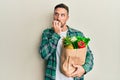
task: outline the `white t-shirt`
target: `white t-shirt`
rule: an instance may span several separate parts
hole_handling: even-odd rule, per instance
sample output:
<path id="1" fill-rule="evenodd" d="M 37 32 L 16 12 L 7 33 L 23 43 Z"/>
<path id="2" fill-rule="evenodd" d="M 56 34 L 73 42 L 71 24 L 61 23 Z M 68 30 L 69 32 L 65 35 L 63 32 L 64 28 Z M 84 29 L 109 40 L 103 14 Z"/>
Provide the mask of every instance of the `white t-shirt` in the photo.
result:
<path id="1" fill-rule="evenodd" d="M 62 72 L 61 74 L 60 67 L 60 59 L 61 51 L 63 43 L 62 42 L 64 41 L 62 41 L 65 36 L 66 38 L 67 31 L 67 29 L 65 32 L 61 32 L 60 37 L 61 35 L 60 41 L 59 39 L 56 52 L 57 62 L 56 75 L 56 80 L 73 80 L 73 78 L 68 77 L 63 74 Z"/>

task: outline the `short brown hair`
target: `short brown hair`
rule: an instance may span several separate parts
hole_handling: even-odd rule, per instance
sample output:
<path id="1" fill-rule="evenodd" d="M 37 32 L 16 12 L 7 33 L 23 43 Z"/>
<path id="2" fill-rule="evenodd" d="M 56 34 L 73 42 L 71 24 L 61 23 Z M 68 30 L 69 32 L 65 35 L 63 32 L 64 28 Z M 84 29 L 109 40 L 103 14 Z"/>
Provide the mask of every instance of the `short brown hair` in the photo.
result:
<path id="1" fill-rule="evenodd" d="M 62 8 L 66 9 L 68 14 L 69 14 L 69 10 L 68 6 L 62 3 L 61 3 L 57 5 L 56 5 L 54 9 L 55 10 L 58 8 Z"/>

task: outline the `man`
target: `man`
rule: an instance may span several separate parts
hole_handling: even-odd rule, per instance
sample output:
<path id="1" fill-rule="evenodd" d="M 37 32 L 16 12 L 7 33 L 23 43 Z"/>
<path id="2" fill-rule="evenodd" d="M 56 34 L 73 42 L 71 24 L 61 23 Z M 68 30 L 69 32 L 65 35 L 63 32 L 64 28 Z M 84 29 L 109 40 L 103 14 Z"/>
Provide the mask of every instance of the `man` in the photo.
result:
<path id="1" fill-rule="evenodd" d="M 65 4 L 61 3 L 61 4 L 56 5 L 54 9 L 54 15 L 52 24 L 52 28 L 47 29 L 43 31 L 42 36 L 42 40 L 40 46 L 40 53 L 42 58 L 46 60 L 46 69 L 45 80 L 84 80 L 84 75 L 92 69 L 93 65 L 93 55 L 90 49 L 89 50 L 89 46 L 87 49 L 86 58 L 85 64 L 81 66 L 75 65 L 73 66 L 76 67 L 76 71 L 73 73 L 71 77 L 68 77 L 61 73 L 60 69 L 59 65 L 60 67 L 60 56 L 62 49 L 61 50 L 62 46 L 62 43 L 63 37 L 69 36 L 73 37 L 71 36 L 84 36 L 83 33 L 77 30 L 71 28 L 67 25 L 66 24 L 67 21 L 69 17 L 69 9 Z"/>

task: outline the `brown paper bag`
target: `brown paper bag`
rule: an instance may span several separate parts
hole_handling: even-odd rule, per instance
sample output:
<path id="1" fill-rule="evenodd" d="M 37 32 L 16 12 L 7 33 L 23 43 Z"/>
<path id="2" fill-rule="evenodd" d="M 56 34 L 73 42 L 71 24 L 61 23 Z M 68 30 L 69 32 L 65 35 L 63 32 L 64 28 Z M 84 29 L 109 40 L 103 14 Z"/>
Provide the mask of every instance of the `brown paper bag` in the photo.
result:
<path id="1" fill-rule="evenodd" d="M 77 69 L 72 65 L 83 65 L 85 62 L 86 55 L 87 47 L 79 49 L 71 49 L 63 48 L 63 51 L 61 55 L 61 67 L 60 65 L 61 69 L 61 72 L 65 75 L 69 77 L 71 76 L 71 74 Z"/>

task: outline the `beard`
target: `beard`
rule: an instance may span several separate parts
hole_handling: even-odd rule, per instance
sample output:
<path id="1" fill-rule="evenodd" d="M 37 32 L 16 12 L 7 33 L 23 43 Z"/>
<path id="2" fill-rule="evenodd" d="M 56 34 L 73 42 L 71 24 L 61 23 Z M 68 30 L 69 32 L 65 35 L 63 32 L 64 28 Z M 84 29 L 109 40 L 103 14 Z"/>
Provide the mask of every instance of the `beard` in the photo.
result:
<path id="1" fill-rule="evenodd" d="M 65 24 L 61 24 L 61 28 L 63 28 Z"/>

